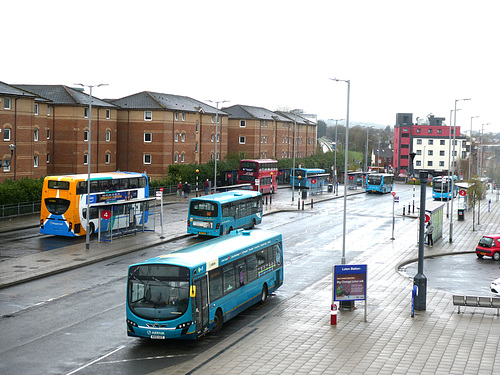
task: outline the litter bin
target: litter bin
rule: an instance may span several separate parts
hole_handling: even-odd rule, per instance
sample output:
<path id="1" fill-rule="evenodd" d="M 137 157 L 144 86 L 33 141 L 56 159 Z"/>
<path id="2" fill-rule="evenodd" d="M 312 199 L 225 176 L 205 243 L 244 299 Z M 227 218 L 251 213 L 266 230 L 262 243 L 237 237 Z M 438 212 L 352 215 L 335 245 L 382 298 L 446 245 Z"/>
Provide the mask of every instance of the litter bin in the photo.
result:
<path id="1" fill-rule="evenodd" d="M 308 199 L 307 198 L 307 190 L 302 190 L 302 200 Z"/>
<path id="2" fill-rule="evenodd" d="M 332 184 L 328 184 L 328 192 L 333 192 L 333 185 Z"/>
<path id="3" fill-rule="evenodd" d="M 465 210 L 463 209 L 458 209 L 458 221 L 464 221 L 464 214 Z"/>

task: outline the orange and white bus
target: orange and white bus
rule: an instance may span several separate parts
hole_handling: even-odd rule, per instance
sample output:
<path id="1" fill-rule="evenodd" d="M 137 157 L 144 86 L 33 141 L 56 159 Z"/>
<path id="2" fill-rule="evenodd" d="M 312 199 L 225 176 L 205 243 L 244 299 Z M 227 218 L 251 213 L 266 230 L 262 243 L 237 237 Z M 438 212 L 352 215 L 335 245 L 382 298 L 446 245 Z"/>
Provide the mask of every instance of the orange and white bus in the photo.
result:
<path id="1" fill-rule="evenodd" d="M 238 175 L 238 184 L 243 184 L 250 183 L 251 185 L 250 189 L 262 193 L 262 194 L 269 193 L 274 194 L 277 190 L 277 184 L 278 164 L 277 160 L 269 159 L 242 159 L 240 163 Z"/>
<path id="2" fill-rule="evenodd" d="M 109 173 L 96 173 L 90 174 L 90 213 L 89 234 L 95 233 L 101 224 L 101 230 L 128 228 L 132 224 L 140 224 L 147 222 L 149 210 L 149 203 L 143 199 L 149 197 L 149 184 L 146 174 L 130 172 L 113 172 Z M 87 199 L 87 186 L 88 174 L 76 174 L 74 175 L 48 176 L 44 179 L 42 194 L 40 224 L 40 233 L 45 234 L 65 236 L 70 237 L 86 235 Z M 110 214 L 98 219 L 98 207 L 103 207 L 104 202 L 110 204 Z M 113 205 L 114 202 L 130 201 L 131 204 Z"/>

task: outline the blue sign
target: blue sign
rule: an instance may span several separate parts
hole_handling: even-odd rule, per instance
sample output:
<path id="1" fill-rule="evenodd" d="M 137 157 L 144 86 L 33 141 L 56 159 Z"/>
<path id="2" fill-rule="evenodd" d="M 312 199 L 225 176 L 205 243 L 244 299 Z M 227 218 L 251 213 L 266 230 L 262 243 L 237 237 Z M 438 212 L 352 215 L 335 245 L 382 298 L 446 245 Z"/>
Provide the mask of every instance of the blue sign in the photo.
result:
<path id="1" fill-rule="evenodd" d="M 334 265 L 334 284 L 335 288 L 334 299 L 336 301 L 347 301 L 366 300 L 366 292 L 367 288 L 366 284 L 367 274 L 367 265 Z"/>

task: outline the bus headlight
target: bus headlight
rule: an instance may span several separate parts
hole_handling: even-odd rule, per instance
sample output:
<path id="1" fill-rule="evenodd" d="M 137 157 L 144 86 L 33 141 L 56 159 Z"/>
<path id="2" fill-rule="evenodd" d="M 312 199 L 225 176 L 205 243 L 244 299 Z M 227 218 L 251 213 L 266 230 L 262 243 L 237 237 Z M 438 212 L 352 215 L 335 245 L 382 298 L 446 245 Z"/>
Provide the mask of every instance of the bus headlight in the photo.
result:
<path id="1" fill-rule="evenodd" d="M 191 326 L 192 322 L 184 322 L 186 323 L 182 323 L 178 325 L 177 325 L 176 329 L 186 329 L 186 330 Z"/>
<path id="2" fill-rule="evenodd" d="M 134 327 L 138 327 L 137 323 L 134 322 L 134 321 L 127 319 L 126 322 L 128 326 Z"/>

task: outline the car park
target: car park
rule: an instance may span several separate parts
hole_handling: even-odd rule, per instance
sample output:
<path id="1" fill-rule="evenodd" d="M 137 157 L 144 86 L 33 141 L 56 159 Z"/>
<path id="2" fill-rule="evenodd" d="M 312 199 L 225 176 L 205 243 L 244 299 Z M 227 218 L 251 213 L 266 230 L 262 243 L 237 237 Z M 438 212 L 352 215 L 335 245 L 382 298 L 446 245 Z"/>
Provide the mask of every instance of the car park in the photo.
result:
<path id="1" fill-rule="evenodd" d="M 493 234 L 489 235 L 486 235 L 481 238 L 476 248 L 476 254 L 478 258 L 482 258 L 485 256 L 491 257 L 496 261 L 500 260 L 500 234 Z"/>
<path id="2" fill-rule="evenodd" d="M 500 278 L 496 278 L 498 279 L 493 280 L 490 286 L 490 288 L 491 292 L 495 294 L 500 296 Z"/>

